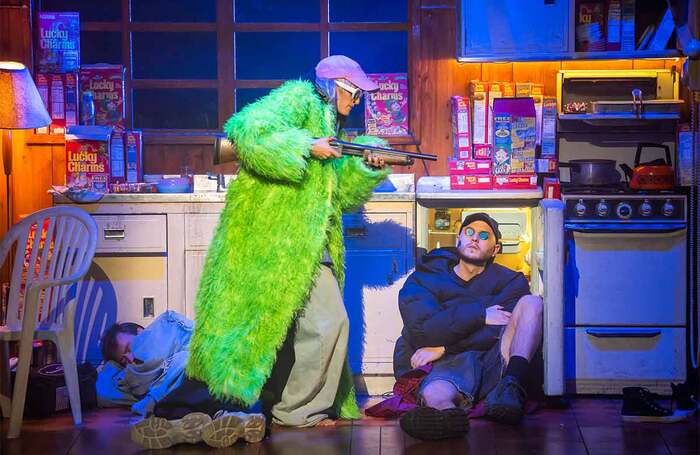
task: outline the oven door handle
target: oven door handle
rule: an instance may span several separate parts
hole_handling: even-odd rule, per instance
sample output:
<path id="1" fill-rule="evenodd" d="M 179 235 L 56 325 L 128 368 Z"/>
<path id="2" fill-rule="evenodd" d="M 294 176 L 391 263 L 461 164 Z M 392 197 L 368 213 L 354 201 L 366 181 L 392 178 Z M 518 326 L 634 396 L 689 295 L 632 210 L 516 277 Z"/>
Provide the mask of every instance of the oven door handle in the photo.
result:
<path id="1" fill-rule="evenodd" d="M 687 224 L 678 222 L 680 223 L 565 223 L 564 228 L 571 231 L 589 233 L 668 233 L 681 231 L 687 228 Z"/>
<path id="2" fill-rule="evenodd" d="M 661 335 L 661 330 L 655 329 L 631 329 L 627 330 L 611 329 L 586 329 L 587 334 L 597 338 L 653 338 Z"/>

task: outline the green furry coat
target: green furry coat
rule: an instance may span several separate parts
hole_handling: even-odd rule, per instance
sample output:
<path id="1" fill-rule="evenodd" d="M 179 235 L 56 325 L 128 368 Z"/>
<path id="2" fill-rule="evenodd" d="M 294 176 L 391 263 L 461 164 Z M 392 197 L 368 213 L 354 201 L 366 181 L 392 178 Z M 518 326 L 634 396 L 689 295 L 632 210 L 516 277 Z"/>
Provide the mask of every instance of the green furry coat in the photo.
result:
<path id="1" fill-rule="evenodd" d="M 344 249 L 341 213 L 358 208 L 369 198 L 374 187 L 388 175 L 388 170 L 374 171 L 354 156 L 320 161 L 311 157 L 310 150 L 314 138 L 336 135 L 336 118 L 333 110 L 320 99 L 311 83 L 303 81 L 289 81 L 230 118 L 223 129 L 235 144 L 241 164 L 237 180 L 229 187 L 224 208 L 207 255 L 196 299 L 195 329 L 191 342 L 187 374 L 207 383 L 211 393 L 218 398 L 233 399 L 250 405 L 257 400 L 275 362 L 276 354 L 297 314 L 303 307 L 318 271 L 325 247 L 332 259 L 334 271 L 342 290 L 344 279 Z M 342 418 L 359 418 L 350 371 L 347 362 L 335 404 Z M 381 139 L 366 137 L 357 137 L 356 142 L 377 144 Z"/>

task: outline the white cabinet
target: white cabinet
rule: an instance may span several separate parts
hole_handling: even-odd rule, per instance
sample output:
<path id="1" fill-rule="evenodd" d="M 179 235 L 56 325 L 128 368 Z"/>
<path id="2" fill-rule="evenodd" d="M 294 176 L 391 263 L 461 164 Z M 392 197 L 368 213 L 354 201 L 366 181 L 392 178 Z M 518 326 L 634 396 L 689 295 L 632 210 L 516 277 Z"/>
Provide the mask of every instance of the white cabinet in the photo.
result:
<path id="1" fill-rule="evenodd" d="M 400 336 L 403 324 L 398 309 L 398 294 L 405 280 L 414 267 L 414 243 L 415 207 L 413 202 L 369 202 L 359 212 L 344 215 L 343 219 L 346 250 L 346 281 L 344 291 L 344 300 L 350 321 L 349 358 L 353 372 L 387 377 L 385 384 L 393 384 L 393 351 L 396 339 Z M 377 392 L 386 392 L 387 386 L 383 385 Z M 365 384 L 369 390 L 372 385 Z"/>

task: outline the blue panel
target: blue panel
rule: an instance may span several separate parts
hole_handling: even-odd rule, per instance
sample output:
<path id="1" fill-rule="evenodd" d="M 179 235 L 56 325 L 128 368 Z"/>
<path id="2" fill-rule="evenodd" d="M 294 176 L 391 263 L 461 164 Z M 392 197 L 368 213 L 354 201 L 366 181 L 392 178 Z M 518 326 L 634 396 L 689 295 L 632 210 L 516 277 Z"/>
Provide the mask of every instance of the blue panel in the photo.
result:
<path id="1" fill-rule="evenodd" d="M 200 32 L 175 33 L 165 32 L 134 32 L 132 36 L 133 56 L 133 74 L 135 79 L 217 79 L 216 42 L 216 34 Z"/>
<path id="2" fill-rule="evenodd" d="M 210 0 L 131 0 L 131 14 L 133 22 L 216 22 L 216 0 Z"/>
<path id="3" fill-rule="evenodd" d="M 273 89 L 267 88 L 252 88 L 248 89 L 235 89 L 235 109 L 237 113 L 239 111 L 248 104 L 249 104 L 263 97 L 269 93 Z"/>
<path id="4" fill-rule="evenodd" d="M 407 22 L 408 14 L 408 0 L 384 0 L 380 1 L 374 0 L 330 0 L 329 10 L 330 22 Z"/>
<path id="5" fill-rule="evenodd" d="M 236 79 L 290 79 L 297 78 L 310 72 L 319 61 L 320 49 L 320 34 L 313 32 L 240 32 L 235 34 L 235 51 Z"/>
<path id="6" fill-rule="evenodd" d="M 357 61 L 367 73 L 384 73 L 407 72 L 408 63 L 408 41 L 406 32 L 331 32 L 330 37 L 330 54 L 343 54 Z"/>
<path id="7" fill-rule="evenodd" d="M 134 106 L 134 120 L 135 128 L 191 129 L 205 129 L 214 130 L 219 129 L 218 120 L 218 106 L 217 91 L 213 89 L 135 89 L 133 94 Z"/>
<path id="8" fill-rule="evenodd" d="M 41 11 L 56 12 L 79 12 L 81 22 L 89 21 L 104 22 L 121 20 L 121 0 L 102 0 L 96 1 L 74 0 L 43 0 L 41 3 L 42 7 Z"/>
<path id="9" fill-rule="evenodd" d="M 235 0 L 234 7 L 235 22 L 319 22 L 320 18 L 320 2 L 317 0 L 296 0 L 292 2 L 288 0 Z"/>
<path id="10" fill-rule="evenodd" d="M 93 32 L 81 31 L 80 35 L 81 45 L 81 64 L 105 63 L 116 64 L 122 64 L 122 57 L 121 36 L 121 32 Z"/>

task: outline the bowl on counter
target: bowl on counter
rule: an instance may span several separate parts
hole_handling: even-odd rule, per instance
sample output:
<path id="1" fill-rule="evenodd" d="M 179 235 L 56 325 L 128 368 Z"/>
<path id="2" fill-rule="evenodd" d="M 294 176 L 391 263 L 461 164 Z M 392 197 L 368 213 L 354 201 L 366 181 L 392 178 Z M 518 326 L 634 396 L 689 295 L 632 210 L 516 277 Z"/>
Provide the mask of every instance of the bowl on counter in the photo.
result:
<path id="1" fill-rule="evenodd" d="M 164 178 L 160 180 L 155 183 L 156 187 L 158 193 L 193 193 L 193 187 L 191 182 L 189 178 L 185 177 L 176 177 L 174 178 Z"/>

